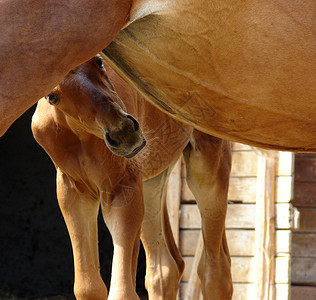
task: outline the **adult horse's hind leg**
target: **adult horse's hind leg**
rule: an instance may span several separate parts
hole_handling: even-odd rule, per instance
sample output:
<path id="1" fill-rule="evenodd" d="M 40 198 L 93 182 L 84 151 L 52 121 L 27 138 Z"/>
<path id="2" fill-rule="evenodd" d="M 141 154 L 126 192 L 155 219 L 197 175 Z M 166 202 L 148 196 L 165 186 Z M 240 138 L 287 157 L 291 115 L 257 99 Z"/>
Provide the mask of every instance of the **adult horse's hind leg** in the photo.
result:
<path id="1" fill-rule="evenodd" d="M 107 298 L 107 289 L 101 277 L 100 273 L 98 249 L 97 218 L 99 207 L 99 200 L 84 197 L 84 190 L 81 191 L 81 195 L 77 192 L 75 182 L 71 180 L 68 176 L 57 169 L 57 193 L 59 205 L 65 221 L 71 240 L 74 258 L 75 277 L 74 292 L 77 300 L 103 300 Z"/>
<path id="2" fill-rule="evenodd" d="M 225 221 L 227 206 L 227 196 L 231 163 L 231 151 L 229 142 L 222 140 L 194 130 L 191 141 L 188 145 L 184 152 L 184 156 L 186 164 L 188 185 L 195 197 L 200 211 L 202 221 L 203 247 L 202 255 L 198 269 L 198 273 L 201 280 L 201 286 L 204 299 L 215 300 L 220 300 L 231 299 L 232 295 L 232 282 L 230 270 L 230 257 L 225 234 Z"/>
<path id="3" fill-rule="evenodd" d="M 166 190 L 167 180 L 170 174 L 172 167 L 169 168 L 157 176 L 143 182 L 143 188 L 145 207 L 145 217 L 142 225 L 141 238 L 146 254 L 146 286 L 149 295 L 149 299 L 156 300 L 175 300 L 176 298 L 180 279 L 184 269 L 184 264 L 179 251 L 175 243 L 170 226 L 166 203 Z"/>

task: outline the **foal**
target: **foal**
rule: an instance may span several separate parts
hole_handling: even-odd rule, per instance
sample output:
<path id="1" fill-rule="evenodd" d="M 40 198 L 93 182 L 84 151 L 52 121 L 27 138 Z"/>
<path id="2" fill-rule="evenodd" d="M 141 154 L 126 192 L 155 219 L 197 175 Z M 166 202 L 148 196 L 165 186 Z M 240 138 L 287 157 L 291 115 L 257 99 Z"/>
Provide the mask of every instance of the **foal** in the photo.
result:
<path id="1" fill-rule="evenodd" d="M 200 271 L 203 292 L 213 295 L 213 299 L 229 299 L 231 294 L 230 262 L 224 230 L 230 162 L 230 151 L 228 143 L 199 132 L 169 117 L 148 103 L 132 88 L 108 67 L 106 73 L 101 57 L 97 56 L 73 70 L 46 98 L 39 101 L 32 123 L 34 137 L 50 156 L 57 170 L 57 198 L 71 238 L 74 257 L 75 273 L 74 291 L 77 299 L 106 299 L 108 293 L 99 273 L 99 266 L 97 228 L 97 216 L 100 204 L 105 222 L 112 236 L 114 249 L 109 299 L 138 299 L 135 289 L 136 268 L 140 234 L 146 253 L 147 261 L 146 284 L 151 299 L 175 299 L 184 264 L 172 236 L 165 204 L 166 182 L 174 163 L 184 150 L 188 173 L 188 183 L 196 197 L 201 211 L 205 251 Z M 141 128 L 143 128 L 147 146 L 140 153 L 136 155 L 145 144 Z M 131 116 L 126 111 L 137 117 L 140 124 Z"/>

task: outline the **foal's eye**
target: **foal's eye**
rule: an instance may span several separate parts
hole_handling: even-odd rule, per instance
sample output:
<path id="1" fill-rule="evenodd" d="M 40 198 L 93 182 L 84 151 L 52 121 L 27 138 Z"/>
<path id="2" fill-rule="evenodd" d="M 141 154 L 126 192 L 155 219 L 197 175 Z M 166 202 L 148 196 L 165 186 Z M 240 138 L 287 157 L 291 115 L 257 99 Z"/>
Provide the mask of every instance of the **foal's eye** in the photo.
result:
<path id="1" fill-rule="evenodd" d="M 97 59 L 96 57 L 96 63 L 102 70 L 104 67 L 102 58 L 98 57 Z"/>
<path id="2" fill-rule="evenodd" d="M 53 105 L 56 105 L 59 101 L 60 100 L 58 95 L 56 94 L 50 94 L 45 97 L 48 102 Z"/>

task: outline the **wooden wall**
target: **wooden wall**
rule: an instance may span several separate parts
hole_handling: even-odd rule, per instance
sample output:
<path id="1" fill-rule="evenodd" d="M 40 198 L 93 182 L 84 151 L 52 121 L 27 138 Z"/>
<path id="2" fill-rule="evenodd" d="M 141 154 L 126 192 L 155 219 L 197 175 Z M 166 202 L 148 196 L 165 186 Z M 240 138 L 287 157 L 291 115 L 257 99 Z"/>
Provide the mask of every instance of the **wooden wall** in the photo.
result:
<path id="1" fill-rule="evenodd" d="M 293 175 L 292 154 L 288 153 L 273 152 L 273 162 L 268 169 L 272 175 L 273 189 L 267 194 L 273 201 L 268 223 L 258 222 L 261 211 L 258 200 L 261 194 L 257 192 L 262 186 L 264 178 L 261 173 L 262 164 L 258 158 L 258 152 L 247 146 L 239 144 L 233 144 L 233 161 L 228 198 L 229 202 L 226 223 L 226 230 L 232 261 L 232 273 L 234 289 L 233 300 L 260 299 L 273 299 L 282 300 L 289 299 L 290 269 L 290 248 L 292 220 L 292 211 L 290 202 L 292 195 L 292 179 Z M 182 299 L 198 299 L 189 297 L 189 291 L 193 286 L 189 287 L 192 282 L 192 271 L 196 266 L 195 256 L 199 242 L 200 230 L 200 216 L 194 198 L 185 181 L 185 169 L 182 164 L 181 173 L 181 202 L 179 220 L 179 224 L 175 224 L 179 231 L 179 245 L 186 264 L 185 272 L 182 279 L 180 297 Z M 261 283 L 263 277 L 258 276 L 258 272 L 267 273 L 261 268 L 266 268 L 267 263 L 262 263 L 258 257 L 268 250 L 258 246 L 261 242 L 258 232 L 265 232 L 264 226 L 271 226 L 270 238 L 273 245 L 268 267 L 271 273 L 266 281 L 268 281 L 265 288 Z M 258 298 L 259 293 L 267 293 L 270 295 Z M 198 288 L 198 284 L 194 287 Z"/>
<path id="2" fill-rule="evenodd" d="M 316 299 L 316 171 L 316 154 L 295 154 L 295 177 L 293 206 L 295 207 L 298 220 L 298 226 L 294 231 L 292 237 L 292 255 L 291 274 L 292 284 L 291 291 L 293 300 L 300 299 Z"/>

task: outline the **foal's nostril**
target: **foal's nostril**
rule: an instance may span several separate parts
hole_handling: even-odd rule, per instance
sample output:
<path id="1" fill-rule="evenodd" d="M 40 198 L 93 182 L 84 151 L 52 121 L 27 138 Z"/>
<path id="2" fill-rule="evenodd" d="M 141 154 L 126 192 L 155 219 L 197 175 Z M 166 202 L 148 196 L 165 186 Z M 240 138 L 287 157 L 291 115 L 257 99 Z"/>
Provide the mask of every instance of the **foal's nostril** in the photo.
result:
<path id="1" fill-rule="evenodd" d="M 139 124 L 135 118 L 130 115 L 125 116 L 132 121 L 134 125 L 134 131 L 140 130 L 138 129 L 140 128 Z"/>
<path id="2" fill-rule="evenodd" d="M 106 133 L 106 139 L 110 146 L 117 147 L 121 144 L 121 142 L 112 138 L 111 138 L 109 133 Z"/>

